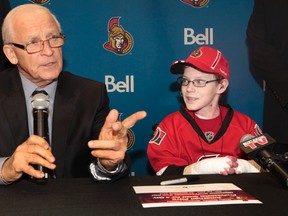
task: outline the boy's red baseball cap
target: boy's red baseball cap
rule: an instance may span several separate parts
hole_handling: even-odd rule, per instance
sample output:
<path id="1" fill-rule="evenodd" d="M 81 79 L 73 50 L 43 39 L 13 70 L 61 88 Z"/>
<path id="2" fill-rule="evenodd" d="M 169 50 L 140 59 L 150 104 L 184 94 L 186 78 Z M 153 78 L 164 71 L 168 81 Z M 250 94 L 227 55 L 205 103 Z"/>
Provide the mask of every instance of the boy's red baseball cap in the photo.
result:
<path id="1" fill-rule="evenodd" d="M 176 74 L 183 74 L 185 65 L 186 66 L 191 66 L 203 72 L 210 73 L 218 74 L 222 76 L 223 78 L 228 79 L 230 75 L 229 64 L 220 51 L 215 49 L 208 46 L 202 46 L 191 53 L 186 60 L 180 60 L 173 62 L 170 68 L 171 73 Z"/>

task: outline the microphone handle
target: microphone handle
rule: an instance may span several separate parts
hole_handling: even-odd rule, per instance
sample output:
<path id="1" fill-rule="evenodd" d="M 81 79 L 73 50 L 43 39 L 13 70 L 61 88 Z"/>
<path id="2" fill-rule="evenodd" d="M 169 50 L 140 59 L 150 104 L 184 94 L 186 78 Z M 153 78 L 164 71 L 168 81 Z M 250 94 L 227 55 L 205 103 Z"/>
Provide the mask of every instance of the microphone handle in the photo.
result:
<path id="1" fill-rule="evenodd" d="M 288 174 L 286 170 L 280 163 L 273 159 L 275 158 L 273 154 L 268 151 L 264 149 L 265 150 L 260 151 L 259 154 L 261 163 L 263 164 L 265 168 L 266 168 L 272 173 L 280 178 L 281 182 L 282 182 L 286 185 L 284 186 L 288 186 Z"/>
<path id="2" fill-rule="evenodd" d="M 39 136 L 43 138 L 49 143 L 48 123 L 48 113 L 47 109 L 35 109 L 33 110 L 34 124 L 34 134 Z M 49 169 L 47 169 L 47 168 L 37 164 L 35 164 L 34 167 L 37 170 L 44 172 L 44 177 L 40 179 L 38 178 L 33 178 L 36 182 L 41 184 L 43 183 L 47 183 L 49 176 Z"/>

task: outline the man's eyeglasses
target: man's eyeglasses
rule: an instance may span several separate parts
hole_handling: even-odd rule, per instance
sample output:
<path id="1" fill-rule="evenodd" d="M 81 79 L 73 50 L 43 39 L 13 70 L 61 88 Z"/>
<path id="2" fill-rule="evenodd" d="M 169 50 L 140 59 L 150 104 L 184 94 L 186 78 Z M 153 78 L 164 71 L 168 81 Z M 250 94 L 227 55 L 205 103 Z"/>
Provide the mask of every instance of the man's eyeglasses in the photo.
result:
<path id="1" fill-rule="evenodd" d="M 49 39 L 45 40 L 41 40 L 33 42 L 31 42 L 25 45 L 14 43 L 8 43 L 15 46 L 16 47 L 27 51 L 28 54 L 33 54 L 42 51 L 44 48 L 44 44 L 47 40 L 49 45 L 52 48 L 57 48 L 63 46 L 65 38 L 65 36 L 61 34 L 62 35 L 55 36 L 55 35 L 50 37 Z"/>
<path id="2" fill-rule="evenodd" d="M 205 87 L 207 83 L 216 82 L 216 81 L 220 81 L 221 79 L 210 80 L 208 81 L 202 79 L 198 79 L 192 80 L 191 81 L 184 78 L 183 77 L 179 77 L 177 80 L 177 82 L 183 86 L 188 86 L 190 82 L 192 82 L 195 87 Z"/>

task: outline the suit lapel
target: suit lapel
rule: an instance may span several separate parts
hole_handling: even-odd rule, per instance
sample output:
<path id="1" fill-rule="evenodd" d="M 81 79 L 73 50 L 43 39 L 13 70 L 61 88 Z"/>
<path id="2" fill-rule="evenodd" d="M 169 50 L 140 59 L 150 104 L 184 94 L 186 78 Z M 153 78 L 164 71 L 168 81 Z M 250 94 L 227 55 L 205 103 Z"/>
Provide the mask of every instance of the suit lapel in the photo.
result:
<path id="1" fill-rule="evenodd" d="M 4 106 L 4 112 L 6 113 L 7 117 L 13 136 L 16 140 L 15 139 L 15 144 L 18 145 L 22 143 L 24 141 L 29 137 L 28 124 L 26 106 L 24 94 L 22 98 L 18 95 L 13 95 L 12 97 L 8 98 L 7 99 Z"/>
<path id="2" fill-rule="evenodd" d="M 12 137 L 14 148 L 26 140 L 29 136 L 27 113 L 25 98 L 24 93 L 21 82 L 20 77 L 17 70 L 13 71 L 9 71 L 11 79 L 8 80 L 6 91 L 7 89 L 7 95 L 6 93 L 1 101 L 1 105 L 3 109 L 5 115 L 12 135 Z"/>
<path id="3" fill-rule="evenodd" d="M 58 177 L 62 177 L 64 173 L 65 165 L 65 157 L 67 145 L 69 145 L 68 140 L 70 136 L 70 131 L 69 131 L 71 123 L 72 116 L 75 108 L 74 104 L 75 98 L 74 93 L 70 90 L 74 88 L 64 81 L 66 76 L 62 74 L 58 81 L 58 84 L 55 97 L 53 114 L 52 139 L 52 149 L 53 153 L 56 158 L 57 167 L 55 172 Z"/>

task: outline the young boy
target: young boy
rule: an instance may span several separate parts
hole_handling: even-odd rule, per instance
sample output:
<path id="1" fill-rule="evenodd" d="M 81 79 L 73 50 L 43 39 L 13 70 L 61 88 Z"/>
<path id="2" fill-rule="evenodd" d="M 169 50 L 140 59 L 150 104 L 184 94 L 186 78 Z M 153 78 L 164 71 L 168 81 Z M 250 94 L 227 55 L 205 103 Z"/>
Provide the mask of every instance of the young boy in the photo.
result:
<path id="1" fill-rule="evenodd" d="M 170 71 L 174 74 L 179 74 L 183 75 L 176 80 L 181 84 L 181 93 L 184 103 L 180 110 L 169 115 L 162 120 L 155 131 L 153 137 L 149 142 L 147 152 L 150 163 L 157 174 L 157 175 L 172 174 L 220 174 L 225 175 L 237 173 L 238 174 L 246 172 L 260 172 L 255 167 L 248 162 L 245 154 L 238 145 L 242 137 L 247 134 L 257 136 L 262 133 L 257 124 L 249 117 L 232 109 L 229 105 L 224 106 L 219 104 L 219 100 L 221 96 L 226 90 L 228 86 L 230 73 L 229 64 L 220 51 L 207 46 L 204 46 L 197 49 L 190 54 L 186 60 L 175 61 L 171 66 Z"/>

